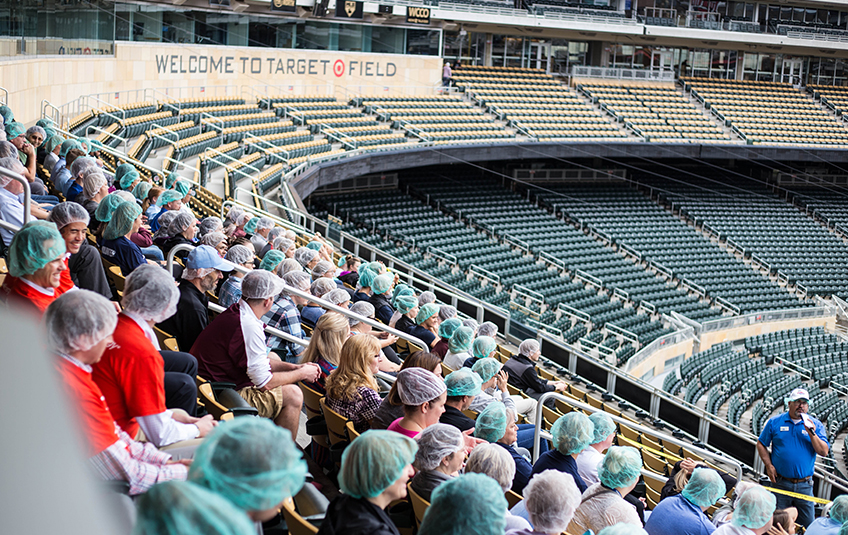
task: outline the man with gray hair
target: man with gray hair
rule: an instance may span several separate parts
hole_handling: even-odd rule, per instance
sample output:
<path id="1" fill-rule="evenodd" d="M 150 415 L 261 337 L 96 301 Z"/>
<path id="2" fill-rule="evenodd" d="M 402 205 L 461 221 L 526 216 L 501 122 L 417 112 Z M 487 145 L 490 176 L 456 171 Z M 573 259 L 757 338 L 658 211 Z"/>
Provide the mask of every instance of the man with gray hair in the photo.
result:
<path id="1" fill-rule="evenodd" d="M 241 297 L 241 284 L 246 273 L 239 270 L 234 269 L 230 274 L 222 285 L 218 293 L 218 304 L 223 307 L 228 308 L 239 301 Z M 240 266 L 247 270 L 254 270 L 254 252 L 248 247 L 244 245 L 234 245 L 227 251 L 225 259 L 237 266 Z"/>
<path id="2" fill-rule="evenodd" d="M 254 234 L 250 239 L 257 253 L 262 252 L 268 243 L 268 237 L 270 232 L 275 226 L 273 220 L 267 217 L 260 217 L 257 223 Z"/>
<path id="3" fill-rule="evenodd" d="M 526 339 L 519 346 L 519 352 L 507 361 L 503 368 L 508 374 L 508 383 L 523 391 L 534 400 L 538 399 L 544 393 L 553 391 L 562 392 L 567 388 L 567 384 L 560 381 L 547 381 L 539 377 L 535 367 L 541 355 L 539 342 L 533 339 Z M 524 414 L 532 413 L 533 419 L 535 419 L 535 401 L 533 404 L 534 409 Z M 518 407 L 519 412 L 527 407 Z"/>
<path id="4" fill-rule="evenodd" d="M 270 250 L 274 248 L 275 240 L 280 237 L 284 234 L 286 229 L 283 227 L 276 226 L 272 228 L 268 234 L 266 243 L 262 249 L 258 251 L 257 255 L 260 259 L 264 258 L 265 254 Z"/>
<path id="5" fill-rule="evenodd" d="M 287 291 L 289 287 L 306 293 L 310 292 L 310 278 L 304 271 L 293 271 L 284 275 L 282 279 L 286 286 L 275 300 L 268 313 L 263 316 L 262 320 L 268 327 L 272 327 L 301 339 L 307 339 L 301 327 L 301 316 L 297 307 L 309 303 L 306 299 Z M 288 362 L 294 363 L 298 362 L 304 347 L 295 343 L 286 341 L 276 336 L 267 335 L 266 346 Z"/>

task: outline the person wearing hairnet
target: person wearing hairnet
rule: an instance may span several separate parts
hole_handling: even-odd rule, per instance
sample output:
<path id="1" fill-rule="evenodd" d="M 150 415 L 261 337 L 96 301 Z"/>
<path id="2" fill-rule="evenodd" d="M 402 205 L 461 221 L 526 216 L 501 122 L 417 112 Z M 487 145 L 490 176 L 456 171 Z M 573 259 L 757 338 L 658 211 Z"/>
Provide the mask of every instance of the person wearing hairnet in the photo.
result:
<path id="1" fill-rule="evenodd" d="M 266 270 L 254 270 L 246 275 L 242 283 L 242 297 L 240 301 L 223 312 L 198 336 L 189 353 L 197 357 L 199 375 L 208 380 L 234 383 L 240 395 L 259 411 L 259 416 L 273 419 L 277 425 L 289 430 L 293 437 L 297 437 L 297 428 L 303 400 L 301 389 L 296 385 L 298 381 L 315 381 L 319 374 L 319 366 L 312 364 L 292 364 L 281 360 L 279 356 L 268 352 L 265 341 L 264 326 L 261 319 L 270 309 L 283 287 L 283 280 Z"/>
<path id="2" fill-rule="evenodd" d="M 333 279 L 335 274 L 335 269 L 332 263 L 325 260 L 321 260 L 313 267 L 311 271 L 312 279 L 314 281 L 322 277 Z"/>
<path id="3" fill-rule="evenodd" d="M 238 302 L 241 297 L 241 284 L 246 273 L 233 269 L 221 287 L 218 293 L 218 304 L 223 307 L 227 308 Z M 239 266 L 247 270 L 252 270 L 254 267 L 254 253 L 249 247 L 242 245 L 233 245 L 226 253 L 225 259 L 230 262 L 235 266 Z"/>
<path id="4" fill-rule="evenodd" d="M 96 211 L 101 201 L 108 196 L 109 192 L 108 182 L 105 176 L 100 172 L 87 172 L 83 178 L 83 192 L 77 200 L 88 213 L 90 218 L 89 228 L 94 232 L 97 228 L 98 222 L 96 218 Z"/>
<path id="5" fill-rule="evenodd" d="M 448 367 L 454 370 L 458 370 L 463 367 L 464 362 L 471 357 L 469 352 L 474 341 L 474 331 L 469 327 L 465 326 L 461 326 L 454 331 L 448 343 L 449 349 L 444 358 L 443 363 Z"/>
<path id="6" fill-rule="evenodd" d="M 594 432 L 594 425 L 585 414 L 573 411 L 557 419 L 550 431 L 553 438 L 554 449 L 540 456 L 534 465 L 533 474 L 549 469 L 555 469 L 570 474 L 574 479 L 575 483 L 582 493 L 586 491 L 587 486 L 579 474 L 576 460 L 578 456 L 593 440 Z"/>
<path id="7" fill-rule="evenodd" d="M 451 425 L 463 432 L 475 428 L 475 421 L 465 415 L 463 411 L 468 410 L 476 396 L 480 394 L 482 382 L 480 376 L 467 368 L 463 368 L 449 374 L 444 380 L 446 391 L 446 400 L 443 413 L 438 420 L 442 423 Z"/>
<path id="8" fill-rule="evenodd" d="M 70 255 L 67 262 L 69 274 L 73 282 L 77 287 L 94 291 L 108 298 L 112 297 L 101 258 L 97 249 L 87 243 L 86 236 L 89 220 L 89 214 L 84 208 L 75 203 L 65 202 L 57 205 L 52 209 L 48 219 L 56 225 L 65 242 L 66 250 Z"/>
<path id="9" fill-rule="evenodd" d="M 225 258 L 229 245 L 227 236 L 222 232 L 209 232 L 201 236 L 199 232 L 200 227 L 198 225 L 198 233 L 195 237 L 199 237 L 197 243 L 210 246 L 214 248 L 222 258 Z"/>
<path id="10" fill-rule="evenodd" d="M 409 334 L 411 329 L 415 326 L 415 319 L 419 311 L 417 300 L 413 294 L 407 295 L 404 293 L 397 295 L 392 304 L 396 308 L 389 322 L 389 326 L 405 333 Z M 369 271 L 364 278 L 371 276 Z"/>
<path id="11" fill-rule="evenodd" d="M 412 465 L 418 447 L 415 441 L 396 433 L 380 430 L 369 430 L 351 442 L 342 455 L 339 485 L 342 493 L 331 502 L 318 533 L 322 535 L 399 535 L 399 531 L 384 509 L 393 501 L 405 498 L 407 494 L 407 483 L 414 472 Z"/>
<path id="12" fill-rule="evenodd" d="M 298 307 L 306 304 L 307 300 L 289 291 L 289 288 L 307 293 L 309 292 L 309 277 L 304 271 L 292 271 L 284 275 L 282 279 L 286 286 L 276 298 L 268 313 L 262 317 L 262 321 L 269 326 L 301 339 L 306 338 L 302 328 L 300 314 Z M 298 363 L 305 347 L 269 334 L 266 341 L 266 346 L 288 363 Z M 241 291 L 239 285 L 239 296 Z"/>
<path id="13" fill-rule="evenodd" d="M 604 412 L 596 412 L 589 415 L 589 419 L 593 422 L 593 437 L 592 441 L 578 456 L 576 460 L 579 474 L 587 485 L 592 485 L 599 482 L 598 473 L 599 464 L 604 460 L 604 453 L 612 444 L 615 438 L 615 433 L 616 429 L 615 422 Z"/>
<path id="14" fill-rule="evenodd" d="M 117 426 L 99 388 L 91 376 L 92 368 L 101 358 L 107 346 L 112 344 L 112 334 L 118 321 L 114 305 L 101 295 L 85 290 L 79 290 L 64 294 L 50 304 L 45 313 L 44 320 L 48 349 L 57 355 L 56 366 L 80 431 L 84 438 L 85 454 L 98 477 L 108 480 L 120 480 L 128 483 L 131 497 L 147 491 L 154 483 L 186 478 L 188 461 L 172 462 L 171 455 L 157 450 L 153 444 L 137 442 Z"/>
<path id="15" fill-rule="evenodd" d="M 544 393 L 555 391 L 560 392 L 566 391 L 568 387 L 566 383 L 561 381 L 548 381 L 540 378 L 536 369 L 536 365 L 541 357 L 541 347 L 538 341 L 531 339 L 527 339 L 520 344 L 518 353 L 510 358 L 503 366 L 508 375 L 508 383 L 527 394 L 532 399 L 517 403 L 518 411 L 526 415 L 531 422 L 535 422 L 536 401 Z"/>
<path id="16" fill-rule="evenodd" d="M 680 495 L 670 497 L 663 500 L 654 508 L 645 525 L 645 530 L 651 535 L 700 535 L 713 533 L 716 529 L 704 512 L 726 493 L 724 483 L 717 471 L 706 468 L 696 468 L 693 472 L 692 476 Z"/>
<path id="17" fill-rule="evenodd" d="M 471 344 L 471 356 L 466 359 L 463 363 L 463 367 L 473 367 L 474 363 L 483 358 L 493 357 L 497 349 L 497 342 L 491 337 L 478 335 Z"/>
<path id="18" fill-rule="evenodd" d="M 371 336 L 356 336 L 348 338 L 342 347 L 338 367 L 329 374 L 325 381 L 325 403 L 327 407 L 351 421 L 356 431 L 360 433 L 368 430 L 382 399 L 379 394 L 379 386 L 375 378 L 381 358 L 377 339 Z"/>
<path id="19" fill-rule="evenodd" d="M 437 354 L 443 359 L 449 350 L 449 340 L 455 330 L 461 326 L 461 322 L 458 318 L 454 317 L 442 320 L 441 312 L 442 308 L 440 308 L 439 316 L 438 339 L 431 351 Z"/>
<path id="20" fill-rule="evenodd" d="M 178 245 L 187 245 L 194 246 L 197 229 L 197 221 L 194 215 L 179 210 L 170 222 L 168 232 L 169 238 L 162 243 L 159 247 L 166 258 L 167 258 L 171 250 Z M 178 251 L 174 255 L 184 261 L 188 255 L 189 251 Z"/>
<path id="21" fill-rule="evenodd" d="M 813 478 L 816 456 L 827 456 L 830 450 L 825 426 L 816 418 L 808 414 L 810 394 L 803 387 L 792 390 L 785 400 L 788 407 L 788 411 L 768 420 L 758 438 L 756 446 L 758 454 L 763 461 L 766 474 L 775 488 L 810 496 L 813 494 Z M 793 506 L 798 509 L 798 523 L 805 527 L 809 526 L 815 515 L 813 502 L 789 496 L 777 494 L 777 508 Z"/>
<path id="22" fill-rule="evenodd" d="M 572 517 L 581 503 L 581 496 L 570 475 L 554 470 L 547 470 L 533 476 L 524 491 L 523 505 L 534 528 L 511 532 L 515 535 L 526 535 L 537 534 L 558 535 L 565 532 L 570 522 L 573 527 Z M 578 531 L 581 535 L 585 531 Z"/>
<path id="23" fill-rule="evenodd" d="M 310 328 L 314 329 L 321 316 L 325 314 L 326 310 L 319 304 L 309 300 L 301 309 L 301 320 L 303 324 Z M 322 298 L 328 293 L 336 288 L 332 280 L 324 278 L 320 278 L 310 284 L 310 293 L 315 297 Z"/>
<path id="24" fill-rule="evenodd" d="M 158 266 L 146 265 L 138 268 L 127 277 L 121 302 L 123 308 L 113 334 L 115 344 L 106 349 L 101 360 L 93 367 L 93 378 L 102 391 L 113 417 L 121 429 L 131 436 L 137 436 L 140 429 L 148 441 L 161 448 L 170 445 L 188 447 L 185 441 L 206 436 L 216 424 L 210 414 L 200 419 L 194 417 L 197 395 L 194 376 L 171 371 L 166 374 L 166 362 L 161 354 L 157 337 L 152 326 L 175 313 L 179 293 L 171 276 Z M 176 355 L 190 362 L 196 372 L 196 361 L 190 354 Z"/>
<path id="25" fill-rule="evenodd" d="M 259 218 L 254 218 L 257 220 L 253 234 L 250 239 L 257 253 L 261 252 L 268 243 L 268 235 L 275 226 L 273 220 L 267 217 L 261 217 Z"/>
<path id="26" fill-rule="evenodd" d="M 666 482 L 661 490 L 660 497 L 661 500 L 679 494 L 685 487 L 694 469 L 698 467 L 709 467 L 705 462 L 697 462 L 690 458 L 686 458 L 675 463 Z M 736 484 L 736 477 L 729 474 L 721 470 L 715 469 L 725 482 L 726 492 L 729 492 Z"/>
<path id="27" fill-rule="evenodd" d="M 641 528 L 642 523 L 635 507 L 624 499 L 635 487 L 641 474 L 642 460 L 639 451 L 632 447 L 611 446 L 607 452 L 598 468 L 598 475 L 600 482 L 592 485 L 583 493 L 581 502 L 569 527 L 569 532 L 582 533 L 588 530 L 597 532 L 605 527 L 621 523 L 628 523 Z"/>
<path id="28" fill-rule="evenodd" d="M 189 481 L 220 495 L 245 513 L 253 522 L 266 522 L 277 515 L 283 501 L 297 494 L 303 486 L 308 469 L 300 450 L 286 430 L 276 426 L 267 419 L 245 417 L 223 422 L 213 430 L 197 449 L 188 476 Z"/>
<path id="29" fill-rule="evenodd" d="M 199 533 L 207 535 L 255 535 L 257 530 L 246 514 L 222 497 L 200 486 L 181 481 L 168 481 L 154 486 L 135 501 L 137 513 L 136 521 L 132 531 L 132 535 L 193 535 Z"/>
<path id="30" fill-rule="evenodd" d="M 399 339 L 395 336 L 387 332 L 374 333 L 371 325 L 353 317 L 349 317 L 350 331 L 351 336 L 362 334 L 370 335 L 377 338 L 380 345 L 381 359 L 379 365 L 380 371 L 395 373 L 399 370 L 402 362 L 391 346 Z M 373 305 L 366 301 L 360 301 L 350 305 L 350 311 L 359 315 L 374 320 L 374 310 Z"/>
<path id="31" fill-rule="evenodd" d="M 455 477 L 465 462 L 465 439 L 460 430 L 453 426 L 442 423 L 437 423 L 425 429 L 415 438 L 419 448 L 416 453 L 414 465 L 417 470 L 415 475 L 410 482 L 410 487 L 415 493 L 426 501 L 430 501 L 432 492 L 441 484 Z"/>
<path id="32" fill-rule="evenodd" d="M 767 533 L 772 534 L 786 534 L 782 527 L 776 526 L 773 530 L 773 514 L 776 508 L 776 500 L 775 495 L 762 486 L 757 485 L 744 493 L 739 499 L 736 505 L 731 522 L 716 529 L 714 533 L 720 535 L 763 535 Z"/>
<path id="33" fill-rule="evenodd" d="M 806 530 L 806 535 L 837 535 L 842 525 L 848 522 L 848 495 L 842 494 L 834 499 L 827 513 L 827 515 L 814 520 Z"/>
<path id="34" fill-rule="evenodd" d="M 446 387 L 444 381 L 433 373 L 421 368 L 409 368 L 400 370 L 390 396 L 389 402 L 395 405 L 404 405 L 404 417 L 396 420 L 388 427 L 388 431 L 395 431 L 414 439 L 416 435 L 431 425 L 437 423 L 445 409 L 446 393 Z"/>
<path id="35" fill-rule="evenodd" d="M 477 337 L 486 336 L 493 338 L 497 337 L 498 329 L 497 325 L 490 321 L 486 321 L 479 325 L 476 335 Z"/>
<path id="36" fill-rule="evenodd" d="M 19 227 L 24 225 L 24 215 L 27 210 L 23 203 L 24 185 L 20 182 L 0 174 L 0 219 L 9 224 Z M 0 167 L 20 174 L 23 170 L 23 166 L 17 159 L 10 157 L 2 157 L 0 161 Z M 31 215 L 39 219 L 44 219 L 48 216 L 47 212 L 34 203 L 28 208 Z M 10 244 L 15 233 L 5 228 L 0 228 L 0 237 L 6 246 Z"/>
<path id="37" fill-rule="evenodd" d="M 514 447 L 517 440 L 517 434 L 518 428 L 515 422 L 515 414 L 506 408 L 504 404 L 496 401 L 491 403 L 479 414 L 475 424 L 474 436 L 504 448 L 511 456 L 515 465 L 515 472 L 511 490 L 521 495 L 525 487 L 529 481 L 534 468 Z"/>
<path id="38" fill-rule="evenodd" d="M 59 154 L 64 138 L 58 134 L 54 134 L 48 138 L 44 145 L 46 153 L 43 164 L 45 170 L 52 170 L 60 160 Z"/>
<path id="39" fill-rule="evenodd" d="M 154 232 L 158 231 L 160 227 L 159 220 L 163 214 L 169 211 L 179 211 L 182 207 L 182 197 L 179 192 L 172 190 L 166 190 L 160 194 L 156 204 L 160 209 L 158 213 L 151 218 L 150 218 L 148 222 L 152 231 Z"/>
<path id="40" fill-rule="evenodd" d="M 283 235 L 276 238 L 273 242 L 273 249 L 284 253 L 285 257 L 288 259 L 294 259 L 294 254 L 296 250 L 295 242 L 287 238 Z M 267 254 L 267 250 L 265 253 Z"/>
<path id="41" fill-rule="evenodd" d="M 272 249 L 276 249 L 274 245 L 278 239 L 283 238 L 286 231 L 284 227 L 273 226 L 268 233 L 266 243 L 262 248 L 258 249 L 256 254 L 260 259 L 264 258 L 265 254 Z M 285 253 L 285 249 L 277 249 Z"/>
<path id="42" fill-rule="evenodd" d="M 43 221 L 30 221 L 15 234 L 8 251 L 7 263 L 9 272 L 0 288 L 0 301 L 4 301 L 8 305 L 35 315 L 40 316 L 51 302 L 74 287 L 73 282 L 67 271 L 66 249 L 64 240 L 54 223 Z"/>
<path id="43" fill-rule="evenodd" d="M 438 311 L 439 307 L 433 303 L 429 303 L 424 305 L 419 305 L 418 313 L 415 318 L 415 325 L 411 326 L 406 332 L 411 335 L 416 337 L 423 341 L 427 345 L 427 349 L 432 351 L 439 341 L 438 335 L 439 321 Z"/>
<path id="44" fill-rule="evenodd" d="M 311 271 L 320 260 L 317 252 L 311 249 L 304 247 L 300 247 L 295 250 L 294 259 L 299 262 L 304 269 Z"/>
<path id="45" fill-rule="evenodd" d="M 382 273 L 374 278 L 371 284 L 371 295 L 368 301 L 375 307 L 375 317 L 387 325 L 390 321 L 395 309 L 390 304 L 391 290 L 395 280 L 395 275 L 388 273 Z"/>
<path id="46" fill-rule="evenodd" d="M 495 444 L 485 443 L 476 446 L 469 456 L 466 463 L 464 473 L 477 473 L 487 475 L 496 481 L 504 493 L 508 492 L 512 486 L 516 470 L 515 463 L 507 451 Z M 532 529 L 528 521 L 524 518 L 507 511 L 505 517 L 506 525 L 505 530 L 508 532 L 514 530 L 522 530 L 531 531 Z"/>
<path id="47" fill-rule="evenodd" d="M 432 495 L 432 501 L 422 521 L 418 535 L 503 535 L 506 524 L 507 501 L 499 485 L 494 479 L 482 474 L 462 474 L 439 486 Z"/>
<path id="48" fill-rule="evenodd" d="M 142 210 L 138 205 L 132 202 L 124 202 L 116 208 L 112 217 L 103 232 L 103 240 L 101 244 L 101 252 L 105 258 L 120 268 L 123 275 L 127 276 L 139 266 L 152 262 L 146 259 L 138 246 L 130 240 L 131 235 L 137 232 L 142 224 Z"/>
<path id="49" fill-rule="evenodd" d="M 371 286 L 374 279 L 377 275 L 368 265 L 370 264 L 362 263 L 357 271 L 359 276 L 356 288 L 353 297 L 353 302 L 363 301 L 368 301 L 372 293 Z"/>

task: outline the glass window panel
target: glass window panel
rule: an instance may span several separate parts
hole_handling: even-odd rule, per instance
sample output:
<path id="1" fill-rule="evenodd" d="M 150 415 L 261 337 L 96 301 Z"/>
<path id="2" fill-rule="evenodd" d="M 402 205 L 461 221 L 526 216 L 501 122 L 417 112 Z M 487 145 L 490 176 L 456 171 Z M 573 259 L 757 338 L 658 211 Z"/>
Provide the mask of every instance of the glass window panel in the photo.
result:
<path id="1" fill-rule="evenodd" d="M 400 28 L 373 26 L 371 36 L 371 51 L 381 53 L 404 53 L 404 30 Z M 341 45 L 341 37 L 340 39 L 340 47 Z"/>
<path id="2" fill-rule="evenodd" d="M 362 51 L 363 39 L 363 26 L 354 24 L 338 24 L 338 50 L 343 51 Z M 392 45 L 390 49 L 387 43 L 387 48 L 383 50 L 375 49 L 371 49 L 375 52 L 394 52 L 398 49 Z M 402 38 L 402 29 L 401 31 L 401 40 Z M 373 35 L 372 42 L 373 44 Z"/>

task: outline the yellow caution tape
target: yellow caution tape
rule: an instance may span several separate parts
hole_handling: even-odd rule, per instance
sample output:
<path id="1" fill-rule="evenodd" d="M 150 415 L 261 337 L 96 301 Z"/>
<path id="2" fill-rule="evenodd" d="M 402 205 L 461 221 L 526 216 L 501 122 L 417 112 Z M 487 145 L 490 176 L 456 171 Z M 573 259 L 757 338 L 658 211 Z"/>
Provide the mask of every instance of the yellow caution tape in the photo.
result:
<path id="1" fill-rule="evenodd" d="M 768 490 L 775 493 L 792 497 L 798 499 L 809 501 L 816 503 L 823 504 L 828 504 L 832 501 L 824 499 L 802 494 L 772 487 L 764 487 Z"/>

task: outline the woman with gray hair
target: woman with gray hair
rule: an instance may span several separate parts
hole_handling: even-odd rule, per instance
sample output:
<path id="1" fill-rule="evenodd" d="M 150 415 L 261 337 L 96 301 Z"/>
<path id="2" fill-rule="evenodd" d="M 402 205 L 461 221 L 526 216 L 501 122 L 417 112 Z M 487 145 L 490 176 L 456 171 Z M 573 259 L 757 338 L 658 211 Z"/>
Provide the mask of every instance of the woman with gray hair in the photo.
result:
<path id="1" fill-rule="evenodd" d="M 468 459 L 465 469 L 465 473 L 478 473 L 486 475 L 497 481 L 504 493 L 511 489 L 516 469 L 515 463 L 507 450 L 493 443 L 485 443 L 475 447 Z M 506 518 L 506 531 L 515 530 L 529 530 L 531 525 L 523 518 L 507 511 Z"/>
<path id="2" fill-rule="evenodd" d="M 227 236 L 221 232 L 216 231 L 214 232 L 210 232 L 205 234 L 200 238 L 199 243 L 204 245 L 208 245 L 216 250 L 223 259 L 226 256 L 228 248 Z"/>
<path id="3" fill-rule="evenodd" d="M 557 535 L 564 533 L 581 501 L 581 495 L 570 475 L 554 470 L 547 470 L 534 476 L 525 488 L 523 504 L 533 526 L 533 530 L 527 529 L 514 531 L 512 535 L 538 535 L 542 534 Z"/>
<path id="4" fill-rule="evenodd" d="M 442 483 L 456 476 L 465 461 L 465 440 L 458 428 L 446 424 L 438 423 L 424 429 L 416 438 L 418 447 L 413 465 L 418 471 L 410 482 L 410 489 L 423 499 L 429 502 L 431 498 L 431 493 Z"/>
<path id="5" fill-rule="evenodd" d="M 219 232 L 223 233 L 224 229 L 223 222 L 219 217 L 214 216 L 210 216 L 203 219 L 198 226 L 198 236 L 202 238 L 206 235 L 213 232 Z"/>
<path id="6" fill-rule="evenodd" d="M 294 241 L 284 236 L 276 238 L 273 242 L 273 248 L 280 251 L 284 253 L 287 259 L 294 259 L 296 248 Z"/>
<path id="7" fill-rule="evenodd" d="M 159 246 L 166 258 L 171 250 L 178 245 L 195 245 L 194 239 L 197 231 L 196 218 L 191 214 L 181 211 L 176 211 L 176 214 L 170 223 L 168 233 L 170 237 L 163 244 Z M 190 251 L 186 250 L 177 252 L 175 256 L 185 260 Z"/>

